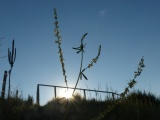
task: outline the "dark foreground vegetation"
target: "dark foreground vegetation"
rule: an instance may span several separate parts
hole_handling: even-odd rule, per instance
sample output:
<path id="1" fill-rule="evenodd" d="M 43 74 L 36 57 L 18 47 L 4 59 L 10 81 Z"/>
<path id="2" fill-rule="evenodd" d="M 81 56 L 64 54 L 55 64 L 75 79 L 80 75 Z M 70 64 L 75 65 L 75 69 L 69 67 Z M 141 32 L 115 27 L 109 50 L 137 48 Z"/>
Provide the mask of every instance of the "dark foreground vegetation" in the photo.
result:
<path id="1" fill-rule="evenodd" d="M 70 99 L 61 98 L 57 98 L 50 101 L 45 105 L 43 106 L 39 106 L 33 103 L 33 98 L 29 96 L 27 100 L 24 100 L 20 98 L 13 97 L 8 100 L 9 99 L 2 100 L 2 97 L 0 100 L 0 120 L 90 120 L 97 117 L 105 111 L 110 109 L 109 106 L 116 106 L 111 110 L 100 119 L 105 120 L 160 120 L 160 98 L 155 97 L 153 94 L 139 91 L 135 92 L 133 92 L 127 96 L 124 100 L 115 100 L 109 99 L 109 98 L 104 101 L 98 101 L 94 99 L 88 100 L 83 99 L 80 95 L 75 95 L 74 98 Z M 122 101 L 117 104 L 116 105 L 117 101 Z"/>

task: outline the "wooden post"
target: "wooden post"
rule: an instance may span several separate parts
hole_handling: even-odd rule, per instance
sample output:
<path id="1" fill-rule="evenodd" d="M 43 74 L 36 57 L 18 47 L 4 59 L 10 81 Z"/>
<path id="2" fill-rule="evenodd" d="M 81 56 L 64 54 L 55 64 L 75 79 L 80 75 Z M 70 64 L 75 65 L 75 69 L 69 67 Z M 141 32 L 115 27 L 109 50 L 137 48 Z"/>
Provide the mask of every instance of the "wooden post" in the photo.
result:
<path id="1" fill-rule="evenodd" d="M 37 103 L 39 106 L 39 84 L 37 84 Z"/>
<path id="2" fill-rule="evenodd" d="M 3 100 L 5 97 L 5 91 L 6 83 L 7 75 L 7 71 L 4 71 L 4 75 L 3 79 L 2 90 L 1 95 Z"/>
<path id="3" fill-rule="evenodd" d="M 55 97 L 56 99 L 56 87 L 54 86 Z"/>

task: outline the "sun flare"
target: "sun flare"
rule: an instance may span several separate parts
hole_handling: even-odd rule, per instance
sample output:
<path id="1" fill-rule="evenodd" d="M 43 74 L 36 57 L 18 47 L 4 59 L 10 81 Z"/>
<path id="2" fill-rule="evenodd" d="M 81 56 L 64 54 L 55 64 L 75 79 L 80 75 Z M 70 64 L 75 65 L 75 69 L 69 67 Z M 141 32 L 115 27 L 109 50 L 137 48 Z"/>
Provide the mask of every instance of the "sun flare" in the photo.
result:
<path id="1" fill-rule="evenodd" d="M 72 94 L 73 90 L 68 90 L 70 89 L 63 91 L 62 91 L 60 96 L 62 97 L 66 97 L 64 98 L 68 99 L 72 98 Z"/>

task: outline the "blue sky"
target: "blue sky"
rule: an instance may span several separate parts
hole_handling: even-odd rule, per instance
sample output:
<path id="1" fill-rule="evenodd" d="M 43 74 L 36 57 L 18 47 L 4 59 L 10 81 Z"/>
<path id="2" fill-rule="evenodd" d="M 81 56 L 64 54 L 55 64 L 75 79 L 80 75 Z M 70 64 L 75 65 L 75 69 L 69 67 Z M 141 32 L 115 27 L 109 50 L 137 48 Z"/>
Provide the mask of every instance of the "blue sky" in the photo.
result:
<path id="1" fill-rule="evenodd" d="M 134 76 L 134 71 L 137 70 L 138 64 L 142 56 L 144 56 L 145 64 L 146 66 L 140 77 L 136 78 L 138 82 L 134 89 L 149 91 L 159 96 L 160 74 L 160 53 L 159 55 L 160 47 L 160 2 L 159 0 L 88 0 L 69 0 L 65 1 L 59 0 L 30 0 L 26 1 L 22 0 L 0 0 L 0 37 L 7 37 L 1 41 L 3 42 L 0 54 L 2 56 L 8 56 L 7 49 L 11 47 L 13 38 L 15 41 L 15 45 L 17 49 L 17 57 L 13 69 L 11 78 L 12 84 L 12 90 L 18 89 L 23 92 L 23 97 L 27 98 L 28 94 L 32 95 L 36 101 L 36 84 L 45 84 L 66 86 L 65 85 L 60 64 L 57 45 L 54 42 L 56 39 L 54 35 L 54 19 L 53 8 L 57 9 L 62 39 L 62 47 L 64 55 L 67 74 L 67 78 L 69 86 L 73 87 L 76 82 L 79 70 L 80 62 L 80 56 L 71 48 L 79 46 L 82 35 L 87 32 L 88 34 L 83 42 L 87 43 L 84 58 L 84 67 L 88 65 L 92 59 L 97 55 L 98 47 L 101 43 L 102 47 L 102 52 L 97 64 L 94 65 L 93 68 L 87 70 L 85 73 L 89 80 L 81 80 L 77 87 L 82 88 L 97 89 L 106 90 L 106 84 L 111 92 L 111 90 L 121 93 L 127 85 L 127 84 Z M 4 70 L 9 70 L 10 66 L 8 62 L 8 57 L 0 59 L 0 86 L 2 82 Z M 41 103 L 44 103 L 52 97 L 53 97 L 53 89 L 45 88 L 41 88 Z"/>

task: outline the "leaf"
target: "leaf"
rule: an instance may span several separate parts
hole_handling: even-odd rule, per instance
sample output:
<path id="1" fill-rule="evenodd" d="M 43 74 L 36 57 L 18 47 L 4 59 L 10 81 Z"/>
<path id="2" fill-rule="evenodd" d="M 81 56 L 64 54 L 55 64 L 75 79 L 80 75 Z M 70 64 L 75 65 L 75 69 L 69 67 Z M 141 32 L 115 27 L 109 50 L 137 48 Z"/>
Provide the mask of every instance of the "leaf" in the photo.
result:
<path id="1" fill-rule="evenodd" d="M 82 51 L 80 47 L 74 48 L 74 47 L 72 48 L 79 51 L 76 52 L 77 54 Z"/>
<path id="2" fill-rule="evenodd" d="M 82 73 L 83 77 L 87 80 L 89 79 Z"/>
<path id="3" fill-rule="evenodd" d="M 80 53 L 81 50 L 80 50 L 76 52 L 77 54 Z"/>
<path id="4" fill-rule="evenodd" d="M 79 47 L 75 48 L 74 47 L 71 49 L 80 50 L 80 48 Z"/>

